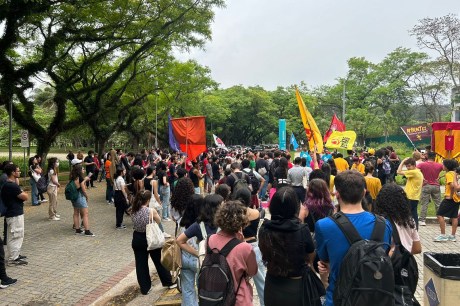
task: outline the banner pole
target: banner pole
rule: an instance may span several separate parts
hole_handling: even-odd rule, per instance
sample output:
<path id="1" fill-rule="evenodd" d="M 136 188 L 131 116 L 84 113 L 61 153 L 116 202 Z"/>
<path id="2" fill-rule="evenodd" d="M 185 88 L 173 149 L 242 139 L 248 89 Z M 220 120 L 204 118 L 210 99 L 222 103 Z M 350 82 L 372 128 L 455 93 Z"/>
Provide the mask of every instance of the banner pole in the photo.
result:
<path id="1" fill-rule="evenodd" d="M 416 146 L 414 144 L 407 134 L 405 130 L 401 127 L 400 127 L 403 132 L 406 136 L 407 138 L 410 142 L 414 148 L 415 149 L 417 150 Z"/>

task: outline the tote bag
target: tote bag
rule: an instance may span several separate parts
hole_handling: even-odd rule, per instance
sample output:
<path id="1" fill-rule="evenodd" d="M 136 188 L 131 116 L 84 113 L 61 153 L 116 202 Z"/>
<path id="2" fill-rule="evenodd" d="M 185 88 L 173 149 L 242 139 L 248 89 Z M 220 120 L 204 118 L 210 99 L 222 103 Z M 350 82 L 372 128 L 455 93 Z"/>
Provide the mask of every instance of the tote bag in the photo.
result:
<path id="1" fill-rule="evenodd" d="M 181 260 L 181 250 L 179 246 L 176 241 L 177 235 L 177 228 L 178 226 L 176 222 L 176 228 L 174 238 L 170 238 L 166 240 L 161 252 L 161 263 L 163 267 L 172 272 L 172 282 L 178 280 L 180 274 L 180 270 L 182 265 Z"/>
<path id="2" fill-rule="evenodd" d="M 148 250 L 152 250 L 160 248 L 162 248 L 165 243 L 165 239 L 163 233 L 156 222 L 154 222 L 149 216 L 149 222 L 146 226 L 147 249 Z"/>

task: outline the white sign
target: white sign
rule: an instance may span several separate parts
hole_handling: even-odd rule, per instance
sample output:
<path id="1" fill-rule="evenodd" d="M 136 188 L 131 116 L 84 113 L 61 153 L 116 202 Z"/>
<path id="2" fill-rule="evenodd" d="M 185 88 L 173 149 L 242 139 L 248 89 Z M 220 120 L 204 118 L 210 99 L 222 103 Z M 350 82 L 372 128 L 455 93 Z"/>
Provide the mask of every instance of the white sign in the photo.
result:
<path id="1" fill-rule="evenodd" d="M 29 134 L 28 130 L 22 130 L 21 133 L 21 147 L 25 148 L 29 147 Z"/>

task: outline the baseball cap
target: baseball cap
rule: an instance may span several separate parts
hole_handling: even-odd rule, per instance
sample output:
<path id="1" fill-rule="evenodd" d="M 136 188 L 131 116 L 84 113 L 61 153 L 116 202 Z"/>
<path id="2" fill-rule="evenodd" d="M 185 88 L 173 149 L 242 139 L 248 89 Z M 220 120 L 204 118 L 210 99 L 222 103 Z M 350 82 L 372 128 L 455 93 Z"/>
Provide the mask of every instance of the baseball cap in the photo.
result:
<path id="1" fill-rule="evenodd" d="M 72 166 L 82 163 L 82 160 L 75 158 L 71 161 L 71 164 Z"/>
<path id="2" fill-rule="evenodd" d="M 369 149 L 368 152 L 370 155 L 374 155 L 375 153 L 375 149 Z"/>

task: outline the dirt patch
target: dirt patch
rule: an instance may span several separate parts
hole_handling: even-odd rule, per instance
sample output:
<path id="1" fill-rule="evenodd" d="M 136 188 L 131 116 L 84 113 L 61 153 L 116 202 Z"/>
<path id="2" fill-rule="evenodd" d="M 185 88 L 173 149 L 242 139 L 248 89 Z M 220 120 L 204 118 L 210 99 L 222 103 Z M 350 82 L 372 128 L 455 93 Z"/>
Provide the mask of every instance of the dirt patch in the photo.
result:
<path id="1" fill-rule="evenodd" d="M 138 285 L 134 285 L 128 287 L 124 289 L 122 293 L 116 296 L 114 296 L 104 302 L 103 305 L 114 306 L 122 305 L 126 305 L 130 302 L 132 301 L 141 294 Z"/>

